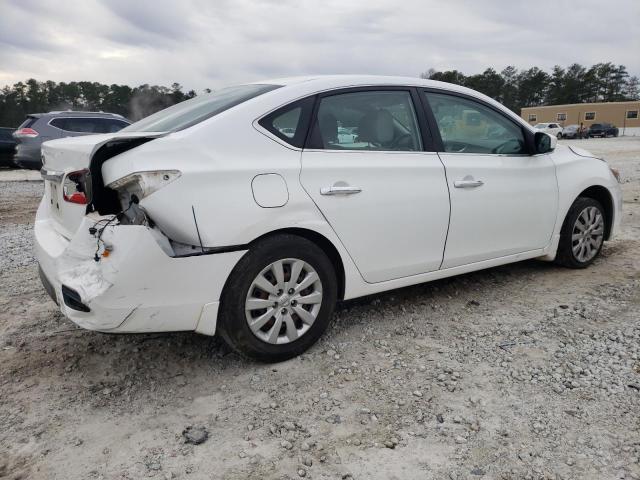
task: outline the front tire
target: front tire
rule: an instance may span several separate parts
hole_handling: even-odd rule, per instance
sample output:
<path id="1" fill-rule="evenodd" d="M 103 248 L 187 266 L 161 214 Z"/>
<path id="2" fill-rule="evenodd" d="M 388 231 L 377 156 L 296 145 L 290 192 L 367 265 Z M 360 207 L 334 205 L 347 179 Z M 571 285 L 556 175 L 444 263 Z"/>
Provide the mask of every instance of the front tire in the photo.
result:
<path id="1" fill-rule="evenodd" d="M 578 197 L 569 210 L 562 226 L 556 259 L 556 263 L 569 268 L 585 268 L 592 263 L 600 253 L 603 246 L 606 222 L 606 217 L 603 207 L 597 200 L 586 197 Z"/>
<path id="2" fill-rule="evenodd" d="M 313 345 L 327 328 L 335 306 L 337 296 L 336 275 L 333 264 L 321 248 L 312 242 L 296 235 L 284 234 L 271 237 L 257 243 L 240 260 L 229 277 L 221 298 L 219 329 L 222 337 L 228 345 L 242 355 L 262 362 L 278 362 L 297 356 Z"/>

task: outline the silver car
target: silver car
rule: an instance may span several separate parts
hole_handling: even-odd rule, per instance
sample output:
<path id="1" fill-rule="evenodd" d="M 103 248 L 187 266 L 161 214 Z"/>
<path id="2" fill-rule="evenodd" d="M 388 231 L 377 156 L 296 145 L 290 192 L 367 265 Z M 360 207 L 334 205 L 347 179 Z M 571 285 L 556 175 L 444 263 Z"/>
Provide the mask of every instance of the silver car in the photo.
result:
<path id="1" fill-rule="evenodd" d="M 56 112 L 30 114 L 12 135 L 17 143 L 15 156 L 13 160 L 16 165 L 21 168 L 38 169 L 42 168 L 41 151 L 41 146 L 44 141 L 67 137 L 104 133 L 114 133 L 129 125 L 129 121 L 120 115 L 111 113 L 97 112 L 55 111 Z"/>

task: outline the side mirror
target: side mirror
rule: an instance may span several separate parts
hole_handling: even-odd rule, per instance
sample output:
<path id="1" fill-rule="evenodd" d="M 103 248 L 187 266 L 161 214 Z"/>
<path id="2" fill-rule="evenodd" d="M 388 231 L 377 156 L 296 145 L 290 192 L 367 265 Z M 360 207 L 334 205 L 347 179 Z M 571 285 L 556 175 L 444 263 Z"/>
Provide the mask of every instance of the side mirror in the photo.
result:
<path id="1" fill-rule="evenodd" d="M 543 132 L 536 132 L 534 138 L 535 146 L 537 154 L 542 154 L 547 153 L 552 151 L 556 148 L 557 142 L 557 137 L 547 134 Z"/>

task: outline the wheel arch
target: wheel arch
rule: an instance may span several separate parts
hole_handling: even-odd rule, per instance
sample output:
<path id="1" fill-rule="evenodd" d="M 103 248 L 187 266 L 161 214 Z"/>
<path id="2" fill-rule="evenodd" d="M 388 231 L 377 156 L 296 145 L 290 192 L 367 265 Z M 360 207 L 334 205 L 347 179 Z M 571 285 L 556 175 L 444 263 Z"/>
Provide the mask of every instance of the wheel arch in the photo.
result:
<path id="1" fill-rule="evenodd" d="M 337 288 L 337 295 L 339 300 L 344 299 L 345 287 L 346 279 L 344 265 L 340 254 L 332 242 L 323 235 L 313 230 L 302 228 L 291 227 L 293 228 L 284 228 L 268 232 L 255 239 L 249 243 L 249 249 L 255 244 L 267 238 L 283 234 L 297 235 L 312 242 L 322 249 L 334 266 L 338 283 Z"/>
<path id="2" fill-rule="evenodd" d="M 599 185 L 593 185 L 583 190 L 577 197 L 584 197 L 591 198 L 598 201 L 603 207 L 605 211 L 605 240 L 609 240 L 611 233 L 614 220 L 614 203 L 612 195 L 606 187 Z"/>

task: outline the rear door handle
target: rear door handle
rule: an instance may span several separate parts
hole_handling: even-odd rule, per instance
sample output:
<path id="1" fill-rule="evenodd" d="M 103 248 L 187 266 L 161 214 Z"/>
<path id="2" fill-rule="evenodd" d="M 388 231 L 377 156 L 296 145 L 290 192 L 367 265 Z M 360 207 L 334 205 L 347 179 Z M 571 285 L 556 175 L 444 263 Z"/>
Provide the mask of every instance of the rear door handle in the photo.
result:
<path id="1" fill-rule="evenodd" d="M 322 187 L 320 190 L 321 195 L 350 195 L 359 193 L 363 190 L 359 187 L 347 186 L 331 186 L 329 187 Z"/>
<path id="2" fill-rule="evenodd" d="M 457 188 L 475 188 L 484 185 L 484 182 L 480 180 L 456 180 L 458 181 L 454 181 L 454 187 Z"/>

